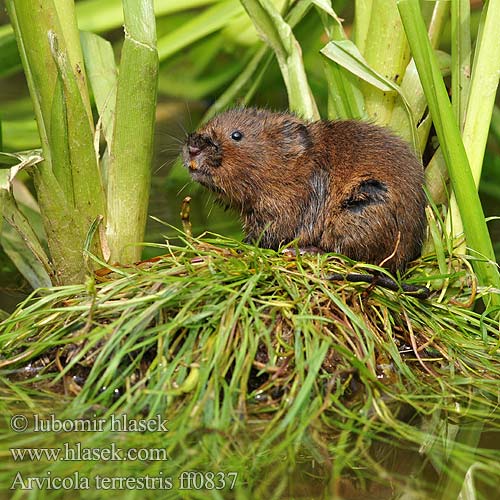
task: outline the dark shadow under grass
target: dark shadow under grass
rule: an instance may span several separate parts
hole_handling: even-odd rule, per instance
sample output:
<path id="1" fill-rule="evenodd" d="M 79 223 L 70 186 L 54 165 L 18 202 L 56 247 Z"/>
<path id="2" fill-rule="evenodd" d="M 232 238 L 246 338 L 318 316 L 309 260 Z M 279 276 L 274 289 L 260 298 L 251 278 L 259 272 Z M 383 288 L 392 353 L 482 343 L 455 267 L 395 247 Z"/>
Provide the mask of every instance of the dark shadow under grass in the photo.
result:
<path id="1" fill-rule="evenodd" d="M 90 498 L 114 497 L 119 489 L 128 498 L 367 498 L 395 498 L 412 491 L 412 498 L 455 498 L 462 487 L 472 488 L 478 498 L 488 498 L 500 480 L 497 407 L 500 392 L 499 323 L 470 309 L 477 295 L 470 289 L 473 280 L 462 260 L 451 260 L 448 275 L 441 275 L 431 257 L 408 272 L 407 281 L 436 288 L 427 301 L 365 283 L 333 282 L 324 279 L 328 273 L 371 272 L 373 266 L 354 266 L 335 255 L 293 257 L 219 238 L 188 241 L 184 247 L 164 246 L 165 255 L 129 268 L 102 269 L 87 286 L 68 286 L 37 291 L 0 325 L 0 404 L 3 411 L 1 485 L 14 498 L 25 498 L 29 477 L 41 497 L 66 498 L 68 494 Z M 9 449 L 43 448 L 61 450 L 61 456 L 15 459 Z M 493 442 L 478 443 L 484 423 Z M 15 433 L 15 427 L 25 416 L 27 431 Z M 141 452 L 126 459 L 122 457 L 130 448 Z M 69 489 L 52 482 L 63 477 Z M 141 421 L 150 428 L 135 432 Z"/>

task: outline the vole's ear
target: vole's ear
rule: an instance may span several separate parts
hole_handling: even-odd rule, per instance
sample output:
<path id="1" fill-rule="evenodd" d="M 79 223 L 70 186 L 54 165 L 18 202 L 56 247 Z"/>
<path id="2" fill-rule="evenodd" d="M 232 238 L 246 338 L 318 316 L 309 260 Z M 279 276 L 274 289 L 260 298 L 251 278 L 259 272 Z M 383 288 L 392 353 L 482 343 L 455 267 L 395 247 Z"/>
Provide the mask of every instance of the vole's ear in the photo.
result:
<path id="1" fill-rule="evenodd" d="M 291 153 L 301 154 L 300 153 L 304 152 L 312 146 L 312 142 L 309 131 L 306 125 L 298 121 L 288 119 L 283 122 L 281 130 L 281 140 L 284 147 Z"/>

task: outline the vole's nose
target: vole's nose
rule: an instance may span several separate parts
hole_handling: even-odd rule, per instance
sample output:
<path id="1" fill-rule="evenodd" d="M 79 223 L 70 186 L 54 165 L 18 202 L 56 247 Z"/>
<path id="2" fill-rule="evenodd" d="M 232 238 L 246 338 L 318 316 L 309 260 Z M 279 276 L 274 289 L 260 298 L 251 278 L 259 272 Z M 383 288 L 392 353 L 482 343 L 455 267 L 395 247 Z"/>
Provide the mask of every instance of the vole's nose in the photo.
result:
<path id="1" fill-rule="evenodd" d="M 197 156 L 201 153 L 202 149 L 201 148 L 197 146 L 189 145 L 188 148 L 188 152 L 190 157 L 193 158 Z"/>

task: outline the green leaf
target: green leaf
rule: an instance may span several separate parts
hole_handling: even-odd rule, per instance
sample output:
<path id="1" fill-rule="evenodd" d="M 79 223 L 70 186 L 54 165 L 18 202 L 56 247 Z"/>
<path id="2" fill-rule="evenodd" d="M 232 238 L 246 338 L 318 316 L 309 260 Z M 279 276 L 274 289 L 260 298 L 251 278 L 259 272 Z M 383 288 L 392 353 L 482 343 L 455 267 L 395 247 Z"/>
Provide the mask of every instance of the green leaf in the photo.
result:
<path id="1" fill-rule="evenodd" d="M 26 233 L 21 234 L 19 227 L 15 227 L 4 223 L 0 238 L 0 242 L 5 252 L 19 271 L 25 278 L 33 289 L 52 286 L 51 280 L 46 268 L 39 259 L 40 253 L 38 257 L 30 250 L 27 251 L 26 239 Z M 28 247 L 36 245 L 33 239 Z M 43 258 L 47 259 L 46 254 Z"/>
<path id="2" fill-rule="evenodd" d="M 331 5 L 331 2 L 327 0 L 311 0 L 313 4 L 317 6 L 317 7 L 325 12 L 330 16 L 340 25 L 341 25 L 341 21 L 336 14 Z"/>
<path id="3" fill-rule="evenodd" d="M 391 116 L 390 127 L 397 132 L 404 139 L 411 142 L 411 131 L 408 127 L 408 122 L 407 115 L 409 106 L 412 114 L 414 123 L 419 123 L 418 130 L 419 150 L 421 154 L 426 146 L 431 123 L 429 117 L 424 118 L 424 115 L 427 110 L 427 102 L 414 61 L 412 58 L 406 69 L 400 88 L 402 93 L 406 96 L 408 107 L 401 103 L 396 103 Z M 449 54 L 441 51 L 434 51 L 443 77 L 449 76 L 450 72 L 451 58 Z"/>
<path id="4" fill-rule="evenodd" d="M 90 85 L 92 89 L 102 125 L 103 134 L 108 145 L 111 143 L 113 135 L 114 119 L 116 100 L 117 76 L 117 72 L 112 45 L 108 41 L 97 35 L 87 32 L 81 32 L 80 35 L 85 64 Z"/>
<path id="5" fill-rule="evenodd" d="M 9 25 L 0 27 L 0 76 L 4 77 L 17 72 L 21 70 L 22 67 L 16 42 Z"/>
<path id="6" fill-rule="evenodd" d="M 32 166 L 41 161 L 41 156 L 35 155 L 18 155 L 18 158 L 23 157 L 22 161 L 12 168 L 0 170 L 0 214 L 6 222 L 3 227 L 0 239 L 2 246 L 15 265 L 32 286 L 34 288 L 51 285 L 50 275 L 54 273 L 49 260 L 36 234 L 28 220 L 18 207 L 12 193 L 12 182 L 14 178 L 21 169 Z M 14 156 L 2 154 L 3 159 Z"/>
<path id="7" fill-rule="evenodd" d="M 415 124 L 410 106 L 400 87 L 396 84 L 383 76 L 369 66 L 360 53 L 355 45 L 350 40 L 342 40 L 340 41 L 330 41 L 321 51 L 321 53 L 353 74 L 383 92 L 387 93 L 394 92 L 398 94 L 404 106 L 408 123 L 408 129 L 411 133 L 411 142 L 416 152 L 420 151 Z"/>
<path id="8" fill-rule="evenodd" d="M 368 65 L 355 45 L 349 40 L 343 41 L 330 41 L 320 52 L 327 57 L 346 69 L 353 74 L 359 77 L 371 85 L 377 88 L 383 92 L 397 92 L 397 86 L 374 70 Z"/>
<path id="9" fill-rule="evenodd" d="M 325 74 L 328 90 L 328 117 L 330 120 L 337 119 L 360 119 L 366 117 L 363 95 L 357 85 L 357 81 L 353 81 L 355 77 L 349 73 L 339 64 L 326 57 L 324 61 L 325 67 Z"/>

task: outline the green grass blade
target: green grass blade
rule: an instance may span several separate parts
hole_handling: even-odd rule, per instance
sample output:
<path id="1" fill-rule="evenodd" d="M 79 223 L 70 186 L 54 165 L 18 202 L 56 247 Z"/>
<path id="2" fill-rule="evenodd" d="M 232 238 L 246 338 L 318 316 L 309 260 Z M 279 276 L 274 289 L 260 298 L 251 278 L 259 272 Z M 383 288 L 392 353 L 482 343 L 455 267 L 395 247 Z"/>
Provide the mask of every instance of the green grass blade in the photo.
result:
<path id="1" fill-rule="evenodd" d="M 364 99 L 359 86 L 359 80 L 353 75 L 346 71 L 337 63 L 327 58 L 324 61 L 324 67 L 326 82 L 328 93 L 328 119 L 349 119 L 353 118 L 358 119 L 365 116 Z M 345 41 L 347 38 L 340 20 L 332 9 L 316 3 L 321 18 L 327 35 L 329 40 Z"/>
<path id="2" fill-rule="evenodd" d="M 422 120 L 427 109 L 427 102 L 414 61 L 412 58 L 406 69 L 400 88 L 401 94 L 406 97 L 406 101 L 396 102 L 389 125 L 393 130 L 397 131 L 400 136 L 410 142 L 412 141 L 412 137 L 411 130 L 408 126 L 408 113 L 410 110 L 414 123 L 420 123 L 417 129 L 418 133 L 419 150 L 421 155 L 426 146 L 431 123 L 430 120 Z M 440 51 L 436 51 L 436 55 L 441 73 L 445 77 L 450 74 L 450 56 L 444 52 Z"/>
<path id="3" fill-rule="evenodd" d="M 229 24 L 236 16 L 242 12 L 241 4 L 233 0 L 226 0 L 215 4 L 194 17 L 189 21 L 170 33 L 158 39 L 157 47 L 160 61 L 164 60 L 191 44 L 203 38 L 208 35 L 217 31 Z"/>
<path id="4" fill-rule="evenodd" d="M 418 136 L 421 155 L 425 149 L 432 123 L 429 117 L 422 119 L 427 109 L 427 102 L 413 58 L 406 68 L 401 86 L 402 93 L 406 96 L 413 115 L 414 122 L 418 124 Z M 432 47 L 436 48 L 438 47 L 445 27 L 449 17 L 449 2 L 442 2 L 440 1 L 435 3 L 431 18 L 429 24 L 428 32 Z M 406 126 L 407 120 L 406 115 L 407 111 L 404 105 L 396 101 L 389 125 L 393 130 L 396 130 L 401 137 L 410 142 L 411 140 L 410 130 Z M 443 76 L 448 76 L 450 72 L 450 56 L 443 51 L 437 51 L 436 53 Z"/>

